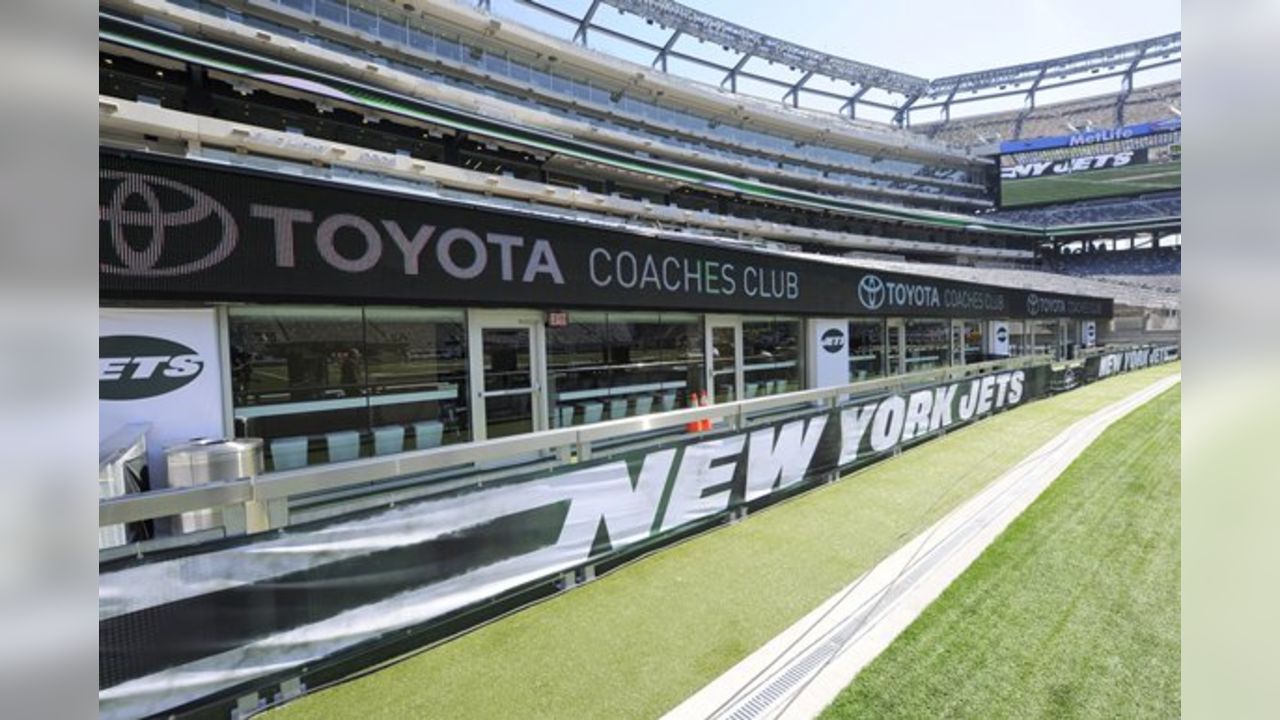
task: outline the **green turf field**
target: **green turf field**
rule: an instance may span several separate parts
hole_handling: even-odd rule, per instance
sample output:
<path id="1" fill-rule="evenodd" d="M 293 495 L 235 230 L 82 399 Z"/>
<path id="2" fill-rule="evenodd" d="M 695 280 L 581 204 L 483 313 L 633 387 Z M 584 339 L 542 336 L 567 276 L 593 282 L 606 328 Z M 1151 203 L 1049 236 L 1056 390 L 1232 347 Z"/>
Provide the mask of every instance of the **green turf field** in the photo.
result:
<path id="1" fill-rule="evenodd" d="M 1062 202 L 1107 196 L 1143 194 L 1181 188 L 1181 161 L 1144 164 L 1075 173 L 1070 175 L 1049 176 L 1005 181 L 1001 183 L 1001 207 L 1040 203 Z"/>
<path id="2" fill-rule="evenodd" d="M 738 523 L 658 553 L 589 584 L 360 679 L 301 698 L 270 714 L 272 718 L 654 718 L 674 707 L 1078 419 L 1180 369 L 1177 363 L 1126 374 L 977 423 Z"/>
<path id="3" fill-rule="evenodd" d="M 824 720 L 847 718 L 1177 718 L 1180 714 L 1180 391 L 1178 385 L 1112 426 L 876 660 L 866 668 L 823 714 Z"/>

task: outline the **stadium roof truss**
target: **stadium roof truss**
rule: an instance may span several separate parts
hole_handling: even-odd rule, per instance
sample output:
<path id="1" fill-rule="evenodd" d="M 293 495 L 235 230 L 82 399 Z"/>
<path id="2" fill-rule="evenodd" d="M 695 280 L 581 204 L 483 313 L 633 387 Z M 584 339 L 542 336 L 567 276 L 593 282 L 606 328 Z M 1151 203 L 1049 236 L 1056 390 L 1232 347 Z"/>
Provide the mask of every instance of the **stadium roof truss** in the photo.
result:
<path id="1" fill-rule="evenodd" d="M 860 107 L 877 108 L 891 114 L 896 125 L 908 125 L 910 112 L 938 108 L 942 121 L 950 120 L 952 108 L 960 104 L 1022 95 L 1026 109 L 1034 108 L 1037 92 L 1119 76 L 1122 82 L 1116 102 L 1121 106 L 1131 93 L 1135 74 L 1181 63 L 1181 32 L 1056 58 L 931 79 L 924 78 L 821 52 L 753 30 L 669 0 L 589 0 L 583 10 L 570 12 L 562 0 L 510 0 L 549 15 L 574 27 L 572 40 L 587 46 L 590 35 L 600 34 L 654 54 L 651 65 L 667 73 L 670 60 L 676 59 L 722 73 L 721 87 L 737 93 L 740 80 L 747 79 L 778 89 L 782 103 L 799 108 L 802 96 L 841 101 L 840 113 L 856 118 Z M 671 33 L 660 43 L 599 21 L 598 12 L 606 5 Z M 678 44 L 683 37 L 714 44 L 738 58 L 729 65 L 679 49 Z M 747 67 L 753 58 L 788 68 L 795 77 L 770 76 Z M 817 77 L 848 83 L 852 91 L 842 94 L 810 84 Z M 491 0 L 476 0 L 479 7 L 491 9 Z"/>

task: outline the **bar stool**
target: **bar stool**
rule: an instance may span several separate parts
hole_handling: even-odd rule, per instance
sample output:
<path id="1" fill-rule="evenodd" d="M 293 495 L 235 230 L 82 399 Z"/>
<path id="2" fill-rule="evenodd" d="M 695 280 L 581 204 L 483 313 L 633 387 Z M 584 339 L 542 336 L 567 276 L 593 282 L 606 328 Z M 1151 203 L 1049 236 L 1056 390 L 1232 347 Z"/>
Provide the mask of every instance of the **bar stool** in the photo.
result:
<path id="1" fill-rule="evenodd" d="M 357 459 L 359 455 L 359 432 L 352 430 L 325 433 L 327 449 L 328 462 L 339 462 Z"/>
<path id="2" fill-rule="evenodd" d="M 604 406 L 601 402 L 589 402 L 582 405 L 584 421 L 584 424 L 590 424 L 598 422 L 602 419 Z"/>
<path id="3" fill-rule="evenodd" d="M 669 391 L 663 393 L 660 398 L 660 403 L 661 407 L 664 412 L 669 412 L 675 409 L 677 394 L 675 391 Z"/>
<path id="4" fill-rule="evenodd" d="M 636 398 L 635 407 L 635 413 L 637 416 L 651 414 L 654 401 L 654 396 L 650 395 L 644 395 Z"/>
<path id="5" fill-rule="evenodd" d="M 418 449 L 429 449 L 438 447 L 442 444 L 443 425 L 441 421 L 437 420 L 419 422 L 414 424 L 415 446 Z"/>
<path id="6" fill-rule="evenodd" d="M 610 419 L 620 419 L 626 417 L 627 413 L 628 400 L 625 398 L 615 398 L 610 400 L 609 405 L 609 415 Z"/>
<path id="7" fill-rule="evenodd" d="M 374 440 L 374 455 L 379 456 L 403 452 L 406 429 L 403 425 L 393 425 L 374 428 L 373 432 Z"/>
<path id="8" fill-rule="evenodd" d="M 270 446 L 273 470 L 278 471 L 305 467 L 308 463 L 308 437 L 287 437 L 270 440 Z"/>

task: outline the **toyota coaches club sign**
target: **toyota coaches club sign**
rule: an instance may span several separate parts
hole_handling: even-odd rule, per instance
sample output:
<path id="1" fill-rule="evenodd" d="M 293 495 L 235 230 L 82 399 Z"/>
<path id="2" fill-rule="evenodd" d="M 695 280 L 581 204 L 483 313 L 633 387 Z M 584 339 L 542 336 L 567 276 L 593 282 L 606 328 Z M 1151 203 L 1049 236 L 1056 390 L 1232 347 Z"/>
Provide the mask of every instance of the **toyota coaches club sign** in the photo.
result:
<path id="1" fill-rule="evenodd" d="M 653 309 L 821 314 L 994 318 L 1038 316 L 1104 318 L 1112 316 L 1111 299 L 1039 293 L 876 271 L 764 251 L 733 249 L 710 243 L 667 239 L 468 206 L 420 196 L 296 178 L 193 161 L 144 158 L 131 153 L 103 152 L 100 156 L 100 294 L 104 299 L 251 300 Z"/>

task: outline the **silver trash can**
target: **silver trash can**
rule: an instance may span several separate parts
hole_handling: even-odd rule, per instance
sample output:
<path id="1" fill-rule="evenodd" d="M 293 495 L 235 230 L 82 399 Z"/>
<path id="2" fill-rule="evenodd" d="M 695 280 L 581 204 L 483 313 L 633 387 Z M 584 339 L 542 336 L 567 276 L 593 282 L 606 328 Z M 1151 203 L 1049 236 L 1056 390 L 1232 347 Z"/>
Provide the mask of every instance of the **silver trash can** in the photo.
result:
<path id="1" fill-rule="evenodd" d="M 263 440 L 257 438 L 240 438 L 236 439 L 199 439 L 165 448 L 168 482 L 168 488 L 180 488 L 261 475 L 264 464 Z M 172 519 L 172 534 L 182 534 L 219 527 L 222 523 L 220 509 L 206 509 L 184 513 Z"/>

